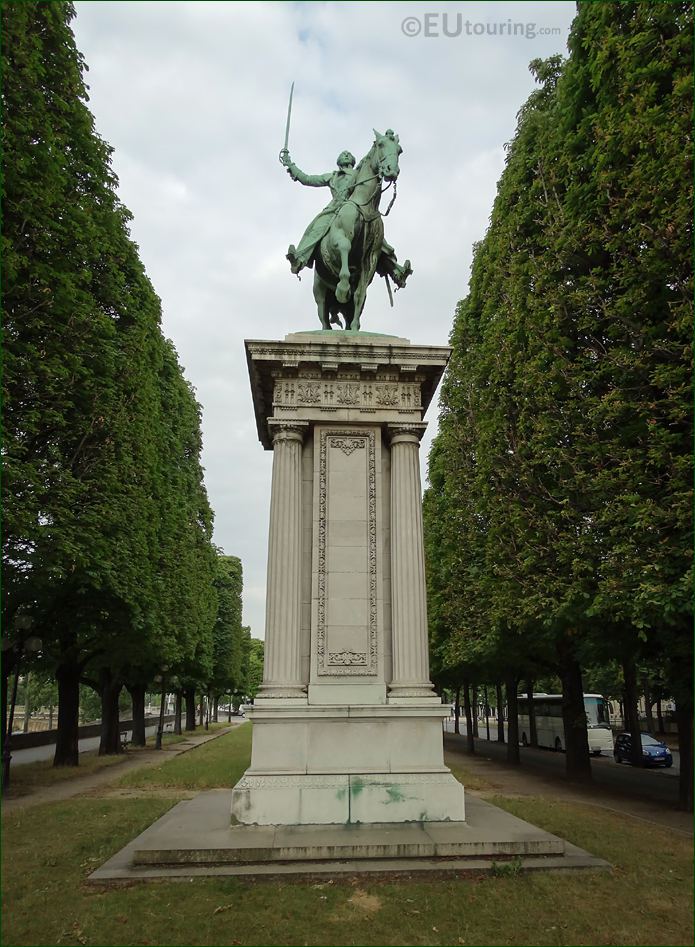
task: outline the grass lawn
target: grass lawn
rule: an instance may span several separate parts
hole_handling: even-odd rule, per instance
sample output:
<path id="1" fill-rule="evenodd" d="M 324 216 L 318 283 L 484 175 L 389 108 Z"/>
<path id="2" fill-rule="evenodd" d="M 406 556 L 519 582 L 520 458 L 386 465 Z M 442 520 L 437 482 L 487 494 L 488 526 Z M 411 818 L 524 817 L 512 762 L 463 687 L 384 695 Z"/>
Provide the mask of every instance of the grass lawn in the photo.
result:
<path id="1" fill-rule="evenodd" d="M 251 727 L 245 725 L 222 737 L 158 767 L 125 775 L 119 782 L 139 791 L 138 796 L 97 798 L 90 796 L 8 814 L 3 821 L 4 880 L 2 938 L 3 945 L 279 945 L 635 945 L 692 943 L 692 843 L 683 836 L 601 810 L 543 799 L 494 799 L 495 803 L 612 861 L 612 871 L 520 874 L 441 880 L 347 878 L 343 881 L 250 882 L 224 878 L 94 888 L 83 883 L 89 872 L 174 804 L 155 793 L 163 787 L 182 790 L 229 785 L 247 766 Z"/>
<path id="2" fill-rule="evenodd" d="M 134 770 L 123 775 L 119 782 L 121 786 L 131 788 L 179 788 L 183 790 L 200 790 L 232 786 L 240 779 L 249 763 L 251 746 L 251 724 L 245 723 L 219 738 L 204 744 L 192 751 L 165 761 L 161 765 L 139 770 Z"/>
<path id="3" fill-rule="evenodd" d="M 10 786 L 6 794 L 9 799 L 25 795 L 33 790 L 100 771 L 116 764 L 120 763 L 145 749 L 153 749 L 155 745 L 156 735 L 151 735 L 146 738 L 146 748 L 129 746 L 126 753 L 112 756 L 99 756 L 96 750 L 80 752 L 78 767 L 54 767 L 51 759 L 12 767 Z M 171 746 L 189 739 L 190 733 L 179 735 L 166 731 L 163 735 L 163 747 Z M 214 733 L 229 725 L 225 723 L 209 724 L 209 730 Z M 205 733 L 201 728 L 194 733 L 198 736 Z"/>
<path id="4" fill-rule="evenodd" d="M 100 771 L 123 761 L 125 755 L 111 756 L 98 756 L 97 750 L 80 753 L 80 767 L 53 767 L 53 760 L 45 760 L 12 767 L 10 785 L 6 795 L 10 798 L 25 795 L 33 790 Z"/>

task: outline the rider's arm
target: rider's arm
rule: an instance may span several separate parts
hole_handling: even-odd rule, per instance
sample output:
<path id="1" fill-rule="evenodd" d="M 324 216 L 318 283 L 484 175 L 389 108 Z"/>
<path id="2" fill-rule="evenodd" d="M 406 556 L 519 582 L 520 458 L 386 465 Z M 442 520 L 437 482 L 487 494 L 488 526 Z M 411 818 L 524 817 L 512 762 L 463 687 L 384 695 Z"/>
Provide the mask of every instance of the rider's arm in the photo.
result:
<path id="1" fill-rule="evenodd" d="M 294 163 L 290 163 L 287 167 L 288 172 L 294 181 L 298 181 L 304 185 L 315 187 L 328 186 L 332 177 L 331 173 L 316 175 L 309 175 L 300 170 Z"/>

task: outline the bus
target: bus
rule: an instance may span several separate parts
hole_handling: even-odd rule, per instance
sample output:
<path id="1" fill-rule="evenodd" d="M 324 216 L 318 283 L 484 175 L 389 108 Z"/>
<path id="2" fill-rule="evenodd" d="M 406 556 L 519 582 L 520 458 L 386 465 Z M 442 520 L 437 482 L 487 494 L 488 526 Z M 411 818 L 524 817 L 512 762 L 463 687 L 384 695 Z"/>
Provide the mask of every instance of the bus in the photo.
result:
<path id="1" fill-rule="evenodd" d="M 533 699 L 538 743 L 538 747 L 545 747 L 558 751 L 565 751 L 565 739 L 562 715 L 562 695 L 554 695 L 542 693 L 533 693 Z M 603 696 L 596 694 L 584 694 L 584 704 L 587 721 L 587 729 L 589 748 L 592 755 L 613 754 L 613 737 L 610 725 L 609 706 Z M 522 745 L 526 746 L 530 744 L 530 729 L 528 711 L 528 695 L 518 695 L 518 710 L 519 732 Z"/>

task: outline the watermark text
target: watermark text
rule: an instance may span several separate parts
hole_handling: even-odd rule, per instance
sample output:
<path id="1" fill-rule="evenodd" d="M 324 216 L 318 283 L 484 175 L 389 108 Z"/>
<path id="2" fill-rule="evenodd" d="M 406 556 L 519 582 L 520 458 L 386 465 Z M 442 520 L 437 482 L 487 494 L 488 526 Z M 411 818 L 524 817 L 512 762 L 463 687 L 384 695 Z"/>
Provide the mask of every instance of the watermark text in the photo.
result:
<path id="1" fill-rule="evenodd" d="M 516 22 L 511 20 L 492 22 L 477 22 L 465 19 L 462 13 L 446 12 L 431 12 L 418 16 L 406 16 L 401 23 L 401 30 L 406 37 L 418 37 L 435 38 L 444 37 L 453 38 L 465 36 L 470 37 L 492 36 L 513 37 L 519 36 L 526 39 L 534 39 L 538 36 L 561 35 L 561 27 L 545 27 L 531 22 Z"/>

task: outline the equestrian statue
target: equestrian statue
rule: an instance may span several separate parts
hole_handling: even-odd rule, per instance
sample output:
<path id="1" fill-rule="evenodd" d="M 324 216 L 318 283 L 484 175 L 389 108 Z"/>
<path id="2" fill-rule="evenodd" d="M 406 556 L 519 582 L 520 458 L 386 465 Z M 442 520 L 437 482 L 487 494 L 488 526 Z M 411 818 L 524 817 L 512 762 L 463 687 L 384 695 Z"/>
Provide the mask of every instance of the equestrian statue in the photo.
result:
<path id="1" fill-rule="evenodd" d="M 328 330 L 335 324 L 340 327 L 342 314 L 345 330 L 358 331 L 368 287 L 376 274 L 384 277 L 392 301 L 389 279 L 399 288 L 403 287 L 412 270 L 409 259 L 399 266 L 394 250 L 384 239 L 383 217 L 387 215 L 395 200 L 401 148 L 397 134 L 389 129 L 383 135 L 376 131 L 373 146 L 358 165 L 349 150 L 338 155 L 336 171 L 318 175 L 304 174 L 291 159 L 287 146 L 292 99 L 291 91 L 284 148 L 280 151 L 280 160 L 294 181 L 313 187 L 329 187 L 332 200 L 310 223 L 297 246 L 290 245 L 287 255 L 293 273 L 298 275 L 304 268 L 314 268 L 314 295 L 322 328 Z M 382 194 L 393 185 L 393 197 L 383 216 L 379 208 Z"/>

